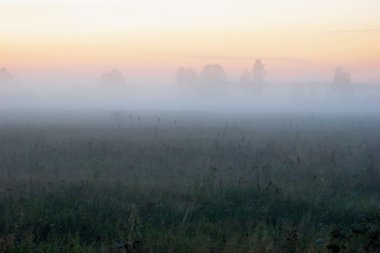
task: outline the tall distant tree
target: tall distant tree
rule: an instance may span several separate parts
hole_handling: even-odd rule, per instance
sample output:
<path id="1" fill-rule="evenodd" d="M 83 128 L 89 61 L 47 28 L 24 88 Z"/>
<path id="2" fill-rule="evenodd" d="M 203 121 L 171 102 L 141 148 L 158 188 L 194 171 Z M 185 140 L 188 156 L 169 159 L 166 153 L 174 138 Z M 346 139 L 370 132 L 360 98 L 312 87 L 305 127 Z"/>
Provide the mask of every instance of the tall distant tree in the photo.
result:
<path id="1" fill-rule="evenodd" d="M 183 84 L 184 80 L 184 76 L 185 70 L 183 67 L 180 67 L 176 72 L 176 80 L 178 84 Z"/>
<path id="2" fill-rule="evenodd" d="M 214 84 L 218 84 L 225 83 L 227 78 L 223 68 L 221 65 L 217 64 L 207 64 L 202 70 L 200 76 L 200 82 L 205 83 Z"/>
<path id="3" fill-rule="evenodd" d="M 186 69 L 182 67 L 178 69 L 176 73 L 176 79 L 178 84 L 192 84 L 196 83 L 197 79 L 197 75 L 195 71 L 192 69 Z"/>
<path id="4" fill-rule="evenodd" d="M 262 63 L 261 59 L 257 59 L 254 64 L 252 70 L 252 81 L 255 83 L 262 83 L 264 79 L 265 73 L 265 65 Z"/>

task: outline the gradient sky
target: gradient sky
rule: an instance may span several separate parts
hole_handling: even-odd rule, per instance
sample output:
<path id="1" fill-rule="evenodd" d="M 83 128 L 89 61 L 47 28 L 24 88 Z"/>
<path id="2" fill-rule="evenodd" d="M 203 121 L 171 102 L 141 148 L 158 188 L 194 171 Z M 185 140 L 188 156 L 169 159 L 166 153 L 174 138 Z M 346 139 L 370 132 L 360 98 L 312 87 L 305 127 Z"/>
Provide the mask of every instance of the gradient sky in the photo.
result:
<path id="1" fill-rule="evenodd" d="M 373 83 L 380 82 L 380 0 L 267 0 L 263 1 L 245 0 L 214 1 L 210 0 L 175 1 L 163 0 L 109 0 L 105 1 L 87 0 L 52 0 L 48 1 L 34 0 L 0 0 L 0 67 L 6 67 L 16 74 L 24 75 L 54 73 L 65 73 L 95 75 L 113 68 L 118 68 L 132 80 L 145 79 L 172 80 L 176 69 L 180 66 L 192 67 L 199 72 L 203 65 L 210 63 L 219 63 L 223 65 L 231 80 L 237 80 L 243 71 L 251 67 L 254 58 L 259 57 L 267 64 L 268 80 L 278 81 L 329 80 L 333 69 L 338 65 L 350 70 L 354 81 Z"/>

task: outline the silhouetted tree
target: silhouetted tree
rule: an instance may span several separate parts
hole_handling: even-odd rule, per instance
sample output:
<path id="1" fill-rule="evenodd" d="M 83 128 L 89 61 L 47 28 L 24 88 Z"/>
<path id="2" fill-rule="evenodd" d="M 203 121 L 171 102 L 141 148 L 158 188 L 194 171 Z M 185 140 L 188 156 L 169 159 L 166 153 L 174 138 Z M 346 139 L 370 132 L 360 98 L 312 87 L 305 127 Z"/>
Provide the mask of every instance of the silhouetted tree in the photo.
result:
<path id="1" fill-rule="evenodd" d="M 14 77 L 13 76 L 7 69 L 3 68 L 1 68 L 0 71 L 0 83 L 7 83 L 12 82 L 14 81 Z"/>
<path id="2" fill-rule="evenodd" d="M 100 77 L 100 81 L 102 85 L 107 86 L 121 86 L 125 84 L 126 82 L 124 77 L 121 72 L 120 72 L 117 70 L 112 70 L 109 72 L 105 73 Z"/>
<path id="3" fill-rule="evenodd" d="M 350 73 L 346 71 L 342 68 L 341 67 L 337 67 L 334 73 L 334 80 L 333 80 L 335 85 L 341 86 L 342 85 L 346 85 L 350 84 Z"/>
<path id="4" fill-rule="evenodd" d="M 247 70 L 246 70 L 241 77 L 240 82 L 243 84 L 251 83 L 252 82 L 251 73 Z"/>
<path id="5" fill-rule="evenodd" d="M 265 65 L 262 63 L 261 59 L 257 59 L 254 64 L 252 70 L 252 81 L 255 83 L 262 83 L 264 79 L 265 73 Z"/>
<path id="6" fill-rule="evenodd" d="M 196 72 L 192 69 L 186 69 L 182 67 L 178 69 L 176 73 L 176 79 L 178 84 L 193 84 L 197 82 L 197 76 Z"/>
<path id="7" fill-rule="evenodd" d="M 350 98 L 354 95 L 353 90 L 353 86 L 352 88 L 350 77 L 350 73 L 342 68 L 341 67 L 337 67 L 335 71 L 334 70 L 333 85 L 332 90 L 336 93 L 345 98 Z"/>
<path id="8" fill-rule="evenodd" d="M 203 83 L 218 84 L 225 83 L 226 81 L 226 75 L 221 65 L 217 64 L 211 65 L 213 64 L 208 64 L 210 65 L 206 65 L 202 70 L 200 76 L 200 82 Z"/>

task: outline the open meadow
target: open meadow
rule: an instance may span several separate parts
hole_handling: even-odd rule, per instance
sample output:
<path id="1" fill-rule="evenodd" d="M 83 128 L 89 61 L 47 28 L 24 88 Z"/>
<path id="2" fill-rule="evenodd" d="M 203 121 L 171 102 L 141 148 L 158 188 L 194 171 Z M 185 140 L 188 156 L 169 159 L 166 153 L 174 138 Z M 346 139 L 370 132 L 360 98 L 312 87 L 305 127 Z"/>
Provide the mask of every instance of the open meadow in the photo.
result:
<path id="1" fill-rule="evenodd" d="M 209 114 L 182 115 L 165 113 L 157 114 L 141 114 L 124 111 L 80 114 L 68 112 L 49 117 L 34 115 L 30 121 L 26 115 L 3 117 L 0 126 L 0 252 L 261 252 L 377 252 L 380 248 L 380 118 L 376 116 L 313 115 L 251 116 L 240 117 Z"/>

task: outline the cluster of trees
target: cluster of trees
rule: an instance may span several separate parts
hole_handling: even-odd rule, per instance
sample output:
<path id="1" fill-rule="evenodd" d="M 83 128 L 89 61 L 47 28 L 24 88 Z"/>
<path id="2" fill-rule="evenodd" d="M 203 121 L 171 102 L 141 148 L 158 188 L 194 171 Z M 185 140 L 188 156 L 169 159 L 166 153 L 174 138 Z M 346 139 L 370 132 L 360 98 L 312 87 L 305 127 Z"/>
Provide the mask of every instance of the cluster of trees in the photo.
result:
<path id="1" fill-rule="evenodd" d="M 176 77 L 177 83 L 182 84 L 193 84 L 199 82 L 199 83 L 214 84 L 219 84 L 224 83 L 227 81 L 227 77 L 224 70 L 222 66 L 218 64 L 207 64 L 202 70 L 199 76 L 199 78 L 196 73 L 193 69 L 189 68 L 184 68 L 182 67 L 178 69 L 176 73 Z"/>
<path id="2" fill-rule="evenodd" d="M 106 86 L 112 86 L 117 87 L 124 86 L 126 82 L 125 78 L 121 72 L 117 70 L 114 69 L 110 71 L 102 74 L 100 78 L 100 81 L 101 85 Z"/>
<path id="3" fill-rule="evenodd" d="M 180 67 L 176 73 L 176 79 L 178 84 L 192 84 L 196 83 L 215 84 L 224 84 L 227 80 L 227 76 L 222 66 L 218 64 L 207 64 L 201 71 L 199 77 L 193 69 Z M 254 64 L 251 70 L 244 73 L 241 79 L 241 83 L 251 83 L 260 84 L 264 82 L 264 77 L 266 72 L 265 70 L 265 66 L 261 60 L 262 59 L 257 59 Z"/>
<path id="4" fill-rule="evenodd" d="M 203 84 L 214 84 L 219 85 L 227 82 L 227 76 L 222 66 L 218 64 L 207 64 L 201 71 L 199 77 L 193 69 L 180 67 L 176 73 L 176 77 L 177 83 L 183 85 L 200 83 Z M 239 81 L 243 84 L 263 84 L 266 73 L 265 66 L 261 60 L 262 59 L 257 59 L 250 70 L 246 70 Z M 114 69 L 101 75 L 100 80 L 101 85 L 108 86 L 114 86 L 116 87 L 126 85 L 126 79 L 120 71 Z M 337 67 L 334 73 L 333 80 L 334 87 L 347 87 L 351 82 L 351 77 L 349 72 L 340 67 Z M 5 68 L 0 68 L 0 84 L 11 83 L 15 81 L 15 79 L 11 73 Z"/>
<path id="5" fill-rule="evenodd" d="M 199 78 L 193 69 L 189 68 L 179 68 L 176 73 L 176 79 L 178 84 L 192 84 L 196 83 L 221 84 L 225 83 L 227 80 L 227 76 L 224 71 L 222 66 L 218 64 L 209 64 L 204 67 L 200 73 Z M 240 80 L 240 83 L 245 84 L 251 84 L 256 85 L 263 84 L 266 73 L 265 66 L 261 59 L 257 59 L 250 70 L 246 70 L 243 74 Z M 338 66 L 334 73 L 333 79 L 333 83 L 335 87 L 347 88 L 351 82 L 350 77 L 350 73 L 342 68 Z"/>
<path id="6" fill-rule="evenodd" d="M 192 84 L 197 82 L 197 78 L 198 78 L 196 73 L 193 69 L 189 68 L 184 68 L 182 67 L 177 70 L 176 75 L 177 82 L 180 84 Z"/>
<path id="7" fill-rule="evenodd" d="M 264 81 L 264 77 L 266 72 L 265 70 L 265 66 L 262 62 L 261 59 L 257 59 L 254 64 L 251 70 L 246 70 L 240 80 L 243 83 L 249 83 L 262 84 Z"/>

